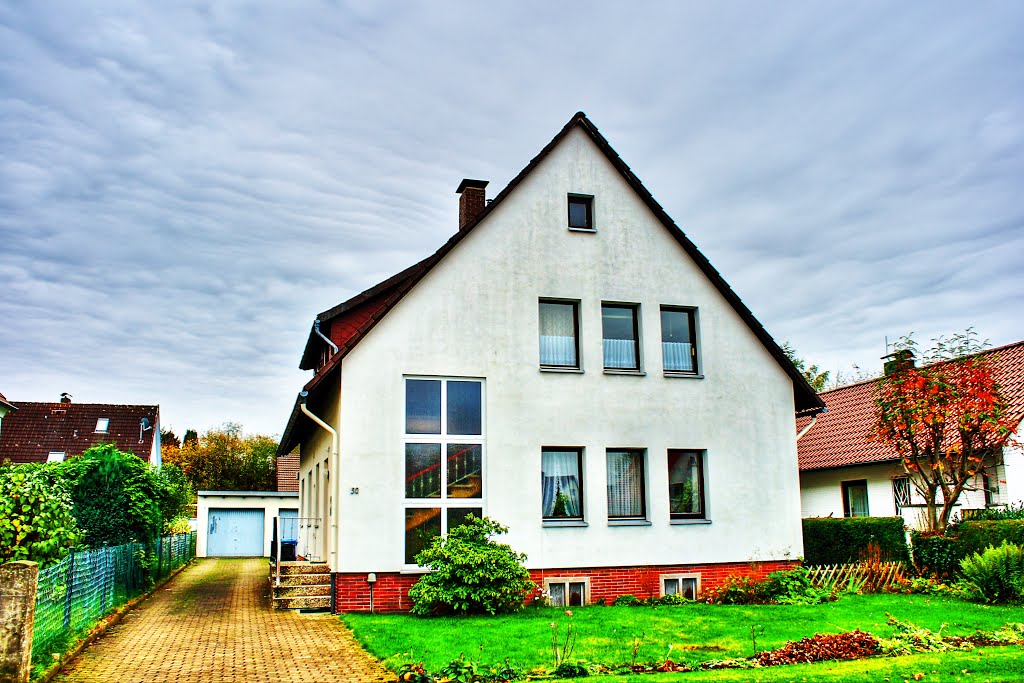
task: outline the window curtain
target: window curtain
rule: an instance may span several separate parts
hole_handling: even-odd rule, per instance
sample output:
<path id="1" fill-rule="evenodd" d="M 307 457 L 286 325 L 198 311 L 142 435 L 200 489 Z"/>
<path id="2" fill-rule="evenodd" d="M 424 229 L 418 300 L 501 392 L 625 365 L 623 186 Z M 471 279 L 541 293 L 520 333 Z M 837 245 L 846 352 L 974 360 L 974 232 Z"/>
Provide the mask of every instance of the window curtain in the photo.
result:
<path id="1" fill-rule="evenodd" d="M 540 361 L 541 365 L 573 366 L 577 365 L 576 353 L 575 334 L 574 307 L 570 304 L 561 304 L 541 303 L 540 308 Z"/>
<path id="2" fill-rule="evenodd" d="M 692 344 L 685 342 L 662 342 L 664 369 L 671 371 L 682 371 L 693 372 Z"/>
<path id="3" fill-rule="evenodd" d="M 608 469 L 608 495 L 609 517 L 639 517 L 644 514 L 643 503 L 643 479 L 642 454 L 629 451 L 609 451 L 607 455 Z"/>
<path id="4" fill-rule="evenodd" d="M 544 517 L 581 517 L 581 490 L 579 476 L 579 454 L 573 451 L 563 452 L 545 451 L 542 455 L 542 496 Z"/>
<path id="5" fill-rule="evenodd" d="M 636 355 L 636 345 L 634 339 L 604 339 L 604 365 L 606 368 L 621 369 L 633 369 L 638 367 Z"/>

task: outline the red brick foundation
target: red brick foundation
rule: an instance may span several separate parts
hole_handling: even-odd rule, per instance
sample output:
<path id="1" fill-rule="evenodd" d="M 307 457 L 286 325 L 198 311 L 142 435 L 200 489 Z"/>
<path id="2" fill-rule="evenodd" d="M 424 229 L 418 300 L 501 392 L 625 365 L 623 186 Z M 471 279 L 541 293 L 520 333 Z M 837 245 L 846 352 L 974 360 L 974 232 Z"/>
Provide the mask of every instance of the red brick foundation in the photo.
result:
<path id="1" fill-rule="evenodd" d="M 701 591 L 705 592 L 719 586 L 728 575 L 742 575 L 760 579 L 772 572 L 797 566 L 797 561 L 765 561 L 709 564 L 683 564 L 629 567 L 607 567 L 530 570 L 531 579 L 540 586 L 547 577 L 588 577 L 590 581 L 590 601 L 595 602 L 603 599 L 610 604 L 619 595 L 631 594 L 643 599 L 660 593 L 660 576 L 667 574 L 699 574 L 701 578 Z M 419 578 L 420 574 L 377 573 L 374 589 L 374 610 L 381 612 L 407 611 L 412 607 L 407 592 Z M 335 609 L 340 612 L 367 612 L 370 608 L 370 592 L 365 573 L 351 574 L 339 573 L 335 575 Z"/>

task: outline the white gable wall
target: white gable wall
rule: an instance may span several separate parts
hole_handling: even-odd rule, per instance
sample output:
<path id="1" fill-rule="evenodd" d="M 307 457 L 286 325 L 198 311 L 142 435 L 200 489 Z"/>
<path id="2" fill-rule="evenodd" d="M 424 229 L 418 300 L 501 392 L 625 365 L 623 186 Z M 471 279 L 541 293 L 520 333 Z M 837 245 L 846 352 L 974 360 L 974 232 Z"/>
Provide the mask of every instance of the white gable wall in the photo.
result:
<path id="1" fill-rule="evenodd" d="M 575 567 L 794 558 L 802 554 L 792 381 L 584 133 L 576 129 L 366 336 L 342 363 L 340 572 L 394 571 L 403 568 L 404 520 L 404 374 L 485 378 L 484 513 L 511 527 L 506 542 L 529 555 L 528 567 Z M 584 446 L 586 528 L 546 528 L 541 525 L 541 446 Z M 647 497 L 650 526 L 609 527 L 607 520 L 605 448 L 647 448 Z M 580 299 L 580 349 L 583 374 L 548 373 L 538 370 L 538 300 L 550 297 Z M 710 524 L 669 525 L 666 451 L 670 448 L 707 449 L 706 501 Z M 640 303 L 643 376 L 607 375 L 602 369 L 601 301 Z M 661 371 L 660 304 L 698 306 L 703 379 L 667 378 Z M 566 198 L 569 193 L 593 194 L 595 234 L 572 232 L 566 228 Z"/>

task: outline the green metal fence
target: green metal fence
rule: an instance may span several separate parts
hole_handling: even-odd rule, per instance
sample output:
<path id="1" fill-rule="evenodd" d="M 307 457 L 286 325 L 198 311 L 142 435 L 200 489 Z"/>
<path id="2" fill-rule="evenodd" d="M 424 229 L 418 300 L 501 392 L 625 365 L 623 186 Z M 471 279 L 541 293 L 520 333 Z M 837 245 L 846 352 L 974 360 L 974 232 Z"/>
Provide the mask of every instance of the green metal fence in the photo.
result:
<path id="1" fill-rule="evenodd" d="M 196 533 L 161 537 L 154 545 L 135 543 L 71 553 L 58 564 L 39 572 L 33 638 L 33 661 L 39 663 L 55 652 L 61 652 L 96 624 L 104 615 L 144 592 L 158 581 L 193 558 L 196 550 Z"/>

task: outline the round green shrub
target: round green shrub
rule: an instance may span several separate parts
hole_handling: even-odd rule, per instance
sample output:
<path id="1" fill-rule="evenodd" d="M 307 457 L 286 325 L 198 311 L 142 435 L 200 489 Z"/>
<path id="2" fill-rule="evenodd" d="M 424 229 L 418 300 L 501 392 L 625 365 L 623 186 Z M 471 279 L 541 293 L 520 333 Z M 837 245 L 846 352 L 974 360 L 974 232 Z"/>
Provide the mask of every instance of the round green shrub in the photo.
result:
<path id="1" fill-rule="evenodd" d="M 430 546 L 416 556 L 417 563 L 430 569 L 430 573 L 424 575 L 410 588 L 409 597 L 414 602 L 411 612 L 418 615 L 482 613 L 494 614 L 512 612 L 522 608 L 525 598 L 535 587 L 524 564 L 527 555 L 516 552 L 506 544 L 497 543 L 490 536 L 505 534 L 508 529 L 493 520 L 468 515 L 464 524 L 449 530 L 447 537 L 435 538 Z"/>

